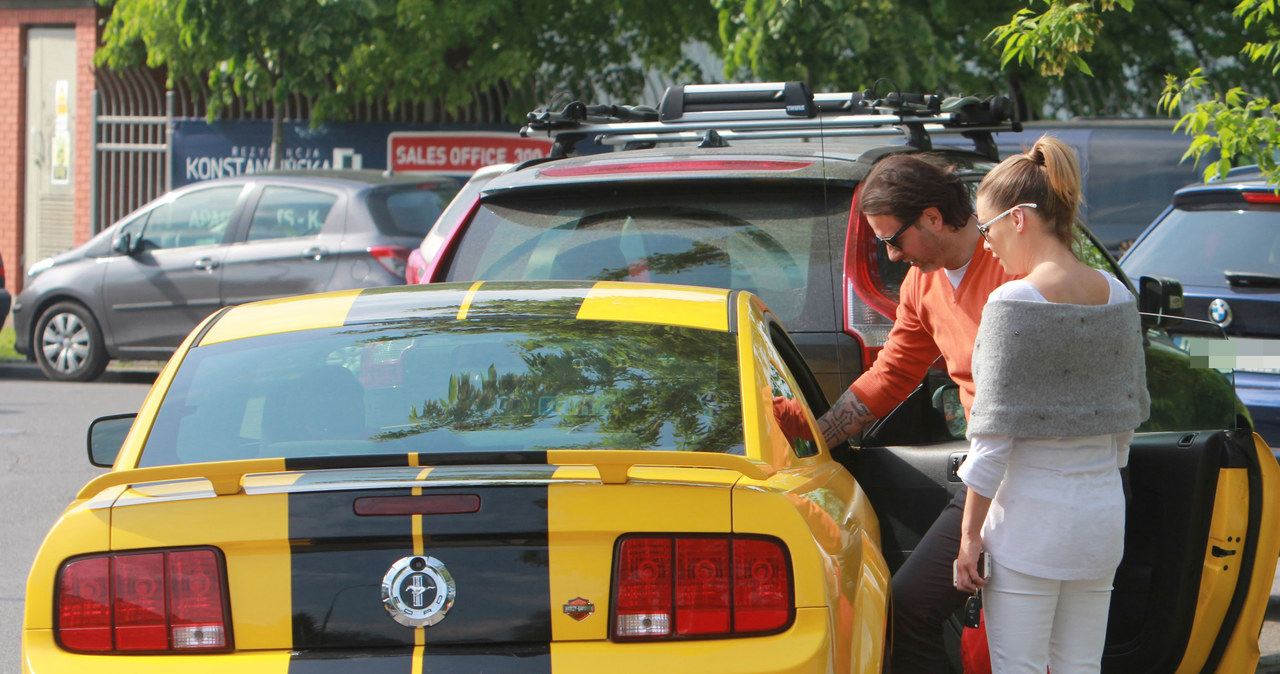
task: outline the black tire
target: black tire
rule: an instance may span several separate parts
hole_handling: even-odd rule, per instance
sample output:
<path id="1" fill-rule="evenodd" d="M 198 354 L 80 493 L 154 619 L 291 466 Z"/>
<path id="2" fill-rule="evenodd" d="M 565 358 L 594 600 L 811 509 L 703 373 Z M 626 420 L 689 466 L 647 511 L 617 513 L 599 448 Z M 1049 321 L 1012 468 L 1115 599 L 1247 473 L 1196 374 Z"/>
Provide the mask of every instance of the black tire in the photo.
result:
<path id="1" fill-rule="evenodd" d="M 102 333 L 97 321 L 86 308 L 76 302 L 60 302 L 50 307 L 40 315 L 32 340 L 32 349 L 40 366 L 47 377 L 52 380 L 85 382 L 97 379 L 105 370 L 108 360 Z"/>

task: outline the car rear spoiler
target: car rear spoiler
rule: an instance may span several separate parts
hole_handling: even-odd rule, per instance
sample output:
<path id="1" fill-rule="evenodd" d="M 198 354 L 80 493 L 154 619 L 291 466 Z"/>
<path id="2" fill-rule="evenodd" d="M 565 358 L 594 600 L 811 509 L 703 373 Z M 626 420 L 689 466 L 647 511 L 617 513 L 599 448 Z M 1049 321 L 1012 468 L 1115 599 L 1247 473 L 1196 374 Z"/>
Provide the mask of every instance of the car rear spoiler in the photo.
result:
<path id="1" fill-rule="evenodd" d="M 244 476 L 288 471 L 361 468 L 513 464 L 520 465 L 590 466 L 596 468 L 603 484 L 626 484 L 629 471 L 634 466 L 706 468 L 730 470 L 755 480 L 766 480 L 777 471 L 772 466 L 738 455 L 707 452 L 624 450 L 548 450 L 544 451 L 513 452 L 430 453 L 301 458 L 297 459 L 270 458 L 163 466 L 118 470 L 101 475 L 87 483 L 77 495 L 77 499 L 87 499 L 115 486 L 198 479 L 208 480 L 217 495 L 232 495 L 242 490 Z"/>

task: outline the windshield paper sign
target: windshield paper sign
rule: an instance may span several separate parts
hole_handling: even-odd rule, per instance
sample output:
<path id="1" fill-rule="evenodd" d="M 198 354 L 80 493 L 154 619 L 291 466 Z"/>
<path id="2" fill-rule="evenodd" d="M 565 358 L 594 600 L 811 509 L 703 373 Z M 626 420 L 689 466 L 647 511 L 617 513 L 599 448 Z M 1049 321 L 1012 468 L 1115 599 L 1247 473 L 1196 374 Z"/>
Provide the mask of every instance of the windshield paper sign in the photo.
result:
<path id="1" fill-rule="evenodd" d="M 387 152 L 393 172 L 469 173 L 491 164 L 515 163 L 546 156 L 551 149 L 551 142 L 545 139 L 523 138 L 513 133 L 397 132 L 389 135 Z"/>

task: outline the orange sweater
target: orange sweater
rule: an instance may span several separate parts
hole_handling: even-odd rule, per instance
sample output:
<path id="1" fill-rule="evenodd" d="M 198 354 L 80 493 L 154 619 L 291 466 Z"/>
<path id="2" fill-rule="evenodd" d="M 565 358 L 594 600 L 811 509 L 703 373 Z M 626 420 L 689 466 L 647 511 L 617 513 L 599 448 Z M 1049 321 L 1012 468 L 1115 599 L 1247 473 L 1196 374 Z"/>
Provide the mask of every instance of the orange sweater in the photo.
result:
<path id="1" fill-rule="evenodd" d="M 896 318 L 886 344 L 871 368 L 849 387 L 874 415 L 881 418 L 908 396 L 923 379 L 929 368 L 941 354 L 951 379 L 960 387 L 960 399 L 967 415 L 974 396 L 974 387 L 971 369 L 972 351 L 984 306 L 990 293 L 1004 283 L 1017 277 L 1007 274 L 996 259 L 985 250 L 980 239 L 959 288 L 953 288 L 943 269 L 922 275 L 915 266 L 909 270 L 901 286 Z"/>

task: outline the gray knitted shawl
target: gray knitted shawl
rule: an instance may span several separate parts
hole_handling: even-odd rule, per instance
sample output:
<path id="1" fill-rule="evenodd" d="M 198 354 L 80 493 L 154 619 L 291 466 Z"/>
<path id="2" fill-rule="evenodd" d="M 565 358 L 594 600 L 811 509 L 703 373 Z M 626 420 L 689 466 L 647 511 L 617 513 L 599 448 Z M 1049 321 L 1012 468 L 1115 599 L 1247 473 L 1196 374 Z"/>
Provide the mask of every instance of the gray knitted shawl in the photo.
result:
<path id="1" fill-rule="evenodd" d="M 972 371 L 976 389 L 967 434 L 987 433 L 1026 437 L 1076 437 L 1134 430 L 1149 415 L 1150 400 L 1146 385 L 1143 339 L 1135 301 L 1096 306 L 1014 300 L 992 300 L 985 305 L 972 358 Z"/>

